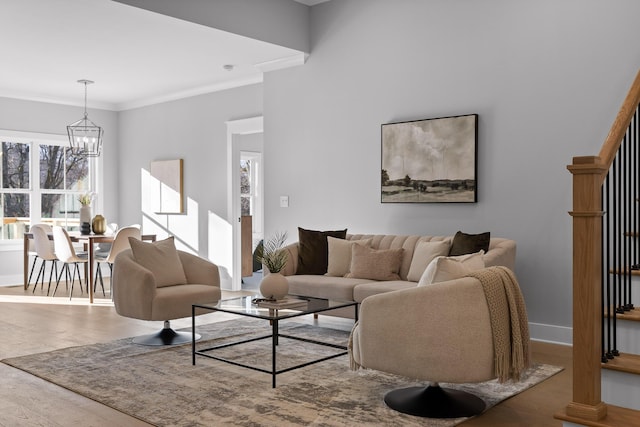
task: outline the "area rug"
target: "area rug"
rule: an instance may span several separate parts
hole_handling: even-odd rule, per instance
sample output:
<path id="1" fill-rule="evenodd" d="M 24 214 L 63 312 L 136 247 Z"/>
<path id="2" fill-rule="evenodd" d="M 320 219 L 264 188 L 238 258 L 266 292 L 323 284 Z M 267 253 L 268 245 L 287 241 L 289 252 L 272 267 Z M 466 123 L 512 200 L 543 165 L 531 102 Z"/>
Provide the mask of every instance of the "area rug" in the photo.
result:
<path id="1" fill-rule="evenodd" d="M 156 426 L 382 426 L 387 425 L 448 427 L 462 423 L 467 418 L 445 419 L 425 419 L 399 413 L 386 407 L 383 401 L 384 394 L 392 389 L 420 384 L 409 379 L 371 370 L 350 371 L 346 355 L 282 374 L 277 377 L 277 388 L 271 388 L 271 375 L 198 356 L 195 367 L 191 362 L 191 344 L 161 349 L 133 344 L 129 338 L 113 342 L 68 348 L 45 353 L 6 359 L 1 362 L 32 374 Z M 521 382 L 500 384 L 495 381 L 477 384 L 443 386 L 463 389 L 479 396 L 491 407 L 503 400 L 521 392 L 559 372 L 563 369 L 546 365 L 536 365 L 526 374 Z M 220 343 L 270 332 L 267 322 L 254 319 L 240 319 L 197 326 L 203 338 L 198 344 L 198 349 Z M 278 369 L 318 357 L 335 349 L 282 338 L 278 347 Z M 226 348 L 224 356 L 270 369 L 270 339 Z M 346 345 L 349 332 L 296 323 L 281 324 L 282 333 Z"/>

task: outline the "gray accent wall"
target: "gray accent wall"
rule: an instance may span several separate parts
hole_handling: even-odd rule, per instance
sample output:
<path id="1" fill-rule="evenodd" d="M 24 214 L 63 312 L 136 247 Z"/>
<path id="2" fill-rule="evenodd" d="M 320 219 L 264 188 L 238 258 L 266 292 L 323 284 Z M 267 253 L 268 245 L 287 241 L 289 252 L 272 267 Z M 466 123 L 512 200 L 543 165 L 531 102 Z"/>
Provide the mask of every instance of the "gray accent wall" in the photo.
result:
<path id="1" fill-rule="evenodd" d="M 572 305 L 571 175 L 566 168 L 573 156 L 596 155 L 639 68 L 640 2 L 629 0 L 540 0 L 428 1 L 334 0 L 311 8 L 311 54 L 305 66 L 267 73 L 264 84 L 265 150 L 265 234 L 285 230 L 295 239 L 298 226 L 313 229 L 344 229 L 357 233 L 451 235 L 460 230 L 470 233 L 490 231 L 493 236 L 511 238 L 518 242 L 517 273 L 526 299 L 532 328 L 540 339 L 571 341 Z M 466 114 L 479 113 L 478 204 L 384 204 L 380 203 L 381 159 L 380 127 L 383 123 Z M 290 208 L 279 208 L 279 196 L 289 195 Z"/>

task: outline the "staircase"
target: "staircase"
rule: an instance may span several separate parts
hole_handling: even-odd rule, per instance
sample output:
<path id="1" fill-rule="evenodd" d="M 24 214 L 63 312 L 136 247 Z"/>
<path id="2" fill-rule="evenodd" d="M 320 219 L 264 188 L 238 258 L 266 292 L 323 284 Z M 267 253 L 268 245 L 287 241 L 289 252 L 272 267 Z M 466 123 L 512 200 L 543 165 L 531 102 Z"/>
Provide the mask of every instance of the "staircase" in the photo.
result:
<path id="1" fill-rule="evenodd" d="M 563 426 L 611 426 L 640 427 L 640 307 L 640 239 L 638 235 L 640 227 L 640 73 L 639 71 L 598 156 L 576 157 L 568 168 L 573 175 L 573 255 L 573 401 L 556 418 L 563 420 Z"/>

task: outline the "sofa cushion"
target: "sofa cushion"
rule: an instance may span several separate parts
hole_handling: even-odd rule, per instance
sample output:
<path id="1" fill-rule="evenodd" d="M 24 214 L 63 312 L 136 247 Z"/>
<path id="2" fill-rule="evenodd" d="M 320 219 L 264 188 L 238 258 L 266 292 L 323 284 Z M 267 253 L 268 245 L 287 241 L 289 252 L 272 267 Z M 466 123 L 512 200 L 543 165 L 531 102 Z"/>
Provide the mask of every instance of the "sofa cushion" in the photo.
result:
<path id="1" fill-rule="evenodd" d="M 373 249 L 369 247 L 361 245 L 352 245 L 352 256 L 350 270 L 346 277 L 376 280 L 400 280 L 399 272 L 402 261 L 403 248 L 389 249 Z"/>
<path id="2" fill-rule="evenodd" d="M 414 282 L 418 282 L 428 265 L 435 257 L 448 255 L 450 248 L 450 241 L 429 241 L 419 240 L 414 251 L 409 271 L 407 275 L 407 280 Z"/>
<path id="3" fill-rule="evenodd" d="M 328 263 L 326 276 L 342 277 L 349 273 L 352 255 L 352 246 L 355 244 L 359 244 L 367 246 L 371 245 L 371 239 L 357 240 L 350 240 L 340 239 L 329 236 L 327 237 L 328 249 Z"/>
<path id="4" fill-rule="evenodd" d="M 404 248 L 399 275 L 402 280 L 407 280 L 407 275 L 409 271 L 414 251 L 415 248 L 419 240 L 430 240 L 428 241 L 451 239 L 451 237 L 436 237 L 412 235 L 373 235 L 354 234 L 346 236 L 348 240 L 353 240 L 372 239 L 371 247 L 375 249 L 389 249 Z"/>
<path id="5" fill-rule="evenodd" d="M 451 257 L 440 256 L 435 258 L 429 265 L 418 282 L 418 286 L 423 286 L 435 283 L 462 278 L 471 271 L 479 270 L 485 267 L 483 258 L 484 252 L 482 250 L 477 253 Z"/>
<path id="6" fill-rule="evenodd" d="M 404 289 L 412 288 L 416 287 L 416 283 L 407 281 L 399 280 L 401 281 L 375 281 L 356 285 L 353 290 L 353 300 L 360 303 L 366 298 L 373 295 Z"/>
<path id="7" fill-rule="evenodd" d="M 144 242 L 135 238 L 129 237 L 129 241 L 131 248 L 134 260 L 143 267 L 151 271 L 155 278 L 156 283 L 156 287 L 161 287 L 187 283 L 185 273 L 174 243 L 174 236 L 169 237 L 169 238 L 152 243 Z"/>
<path id="8" fill-rule="evenodd" d="M 192 304 L 211 304 L 215 305 L 221 298 L 221 292 L 219 287 L 200 284 L 187 284 L 178 286 L 166 286 L 158 289 L 155 297 L 152 302 L 152 320 L 156 320 L 161 321 L 169 319 L 176 319 L 191 316 Z"/>
<path id="9" fill-rule="evenodd" d="M 327 238 L 328 236 L 345 239 L 347 230 L 323 231 L 308 230 L 298 227 L 299 236 L 298 243 L 299 244 L 298 261 L 298 267 L 296 273 L 302 275 L 315 274 L 322 275 L 327 272 L 328 258 L 328 247 Z"/>
<path id="10" fill-rule="evenodd" d="M 468 234 L 458 231 L 454 237 L 450 249 L 449 256 L 457 256 L 475 253 L 482 249 L 485 253 L 489 251 L 490 239 L 490 232 L 488 232 L 477 234 Z"/>
<path id="11" fill-rule="evenodd" d="M 292 276 L 286 276 L 289 286 L 289 294 L 296 295 L 330 299 L 341 301 L 353 301 L 353 291 L 354 287 L 360 284 L 371 282 L 371 280 L 354 278 L 339 278 L 323 275 L 296 275 Z"/>

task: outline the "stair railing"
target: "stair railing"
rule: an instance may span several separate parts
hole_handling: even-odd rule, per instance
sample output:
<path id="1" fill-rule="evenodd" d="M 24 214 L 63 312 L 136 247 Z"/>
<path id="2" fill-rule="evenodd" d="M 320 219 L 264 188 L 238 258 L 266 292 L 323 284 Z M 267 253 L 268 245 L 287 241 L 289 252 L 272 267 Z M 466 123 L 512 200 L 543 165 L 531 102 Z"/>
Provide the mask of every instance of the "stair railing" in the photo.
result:
<path id="1" fill-rule="evenodd" d="M 606 176 L 603 188 L 603 267 L 602 271 L 603 283 L 602 290 L 603 300 L 602 355 L 601 362 L 605 363 L 619 355 L 617 343 L 617 314 L 624 314 L 633 309 L 631 278 L 634 270 L 638 270 L 639 241 L 636 237 L 639 230 L 640 213 L 638 207 L 640 172 L 638 168 L 640 149 L 638 130 L 640 118 L 640 111 L 637 106 L 611 168 Z"/>
<path id="2" fill-rule="evenodd" d="M 638 151 L 637 140 L 638 107 L 640 103 L 640 72 L 638 72 L 598 156 L 573 157 L 573 163 L 567 167 L 573 175 L 573 209 L 570 213 L 573 221 L 573 399 L 566 409 L 567 416 L 593 421 L 601 420 L 607 413 L 607 406 L 601 399 L 601 364 L 615 348 L 615 323 L 602 322 L 605 316 L 615 321 L 615 314 L 610 313 L 610 307 L 618 308 L 619 302 L 624 306 L 625 293 L 630 297 L 625 285 L 631 264 L 624 264 L 638 254 L 637 246 L 634 250 L 626 244 L 622 236 L 631 232 L 630 224 L 638 218 L 636 203 L 638 188 L 637 177 L 630 180 L 622 177 L 636 161 Z M 623 274 L 609 274 L 612 270 Z M 633 205 L 631 212 L 627 205 Z"/>

